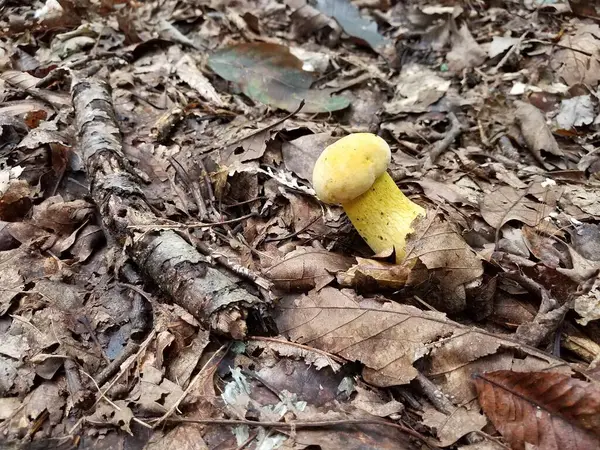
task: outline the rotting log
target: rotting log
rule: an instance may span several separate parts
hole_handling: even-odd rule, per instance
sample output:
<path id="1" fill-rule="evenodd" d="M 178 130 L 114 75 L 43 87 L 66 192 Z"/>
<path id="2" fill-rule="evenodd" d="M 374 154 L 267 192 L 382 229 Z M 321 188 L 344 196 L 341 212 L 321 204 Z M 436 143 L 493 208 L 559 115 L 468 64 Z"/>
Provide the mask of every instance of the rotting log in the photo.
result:
<path id="1" fill-rule="evenodd" d="M 154 228 L 145 231 L 135 227 L 158 225 L 160 220 L 146 200 L 140 185 L 143 180 L 129 162 L 123 152 L 121 135 L 115 115 L 109 85 L 102 80 L 73 78 L 71 91 L 76 118 L 78 147 L 85 164 L 90 184 L 91 195 L 99 210 L 105 228 L 119 245 L 123 245 L 128 255 L 155 284 L 177 304 L 189 311 L 204 326 L 214 331 L 227 334 L 237 339 L 242 338 L 246 332 L 245 320 L 249 308 L 260 306 L 261 300 L 237 284 L 238 278 L 211 266 L 205 257 L 176 232 Z"/>

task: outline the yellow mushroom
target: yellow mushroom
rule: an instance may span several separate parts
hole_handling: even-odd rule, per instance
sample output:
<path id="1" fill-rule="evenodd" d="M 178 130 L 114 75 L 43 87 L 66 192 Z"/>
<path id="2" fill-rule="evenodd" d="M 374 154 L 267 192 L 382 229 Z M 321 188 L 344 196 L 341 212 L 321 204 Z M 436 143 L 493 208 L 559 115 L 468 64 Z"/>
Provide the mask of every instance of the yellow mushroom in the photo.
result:
<path id="1" fill-rule="evenodd" d="M 406 236 L 413 231 L 412 224 L 417 217 L 425 214 L 425 210 L 407 198 L 400 190 L 386 171 L 391 159 L 391 151 L 385 140 L 371 133 L 355 133 L 342 138 L 326 148 L 318 158 L 313 171 L 313 186 L 319 199 L 328 204 L 340 204 L 359 233 L 376 254 L 394 248 L 396 252 L 396 260 L 399 264 L 405 257 Z"/>

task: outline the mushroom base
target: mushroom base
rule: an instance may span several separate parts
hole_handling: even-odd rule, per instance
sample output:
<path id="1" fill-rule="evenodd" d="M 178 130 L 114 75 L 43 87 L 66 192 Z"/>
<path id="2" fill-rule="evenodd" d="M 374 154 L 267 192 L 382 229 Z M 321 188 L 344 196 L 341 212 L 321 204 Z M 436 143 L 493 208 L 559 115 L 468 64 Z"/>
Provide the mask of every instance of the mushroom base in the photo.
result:
<path id="1" fill-rule="evenodd" d="M 420 215 L 425 215 L 425 210 L 410 200 L 402 193 L 388 173 L 379 176 L 370 189 L 355 199 L 342 205 L 348 217 L 361 236 L 376 254 L 395 249 L 396 255 L 396 262 L 400 263 L 405 258 L 405 245 L 407 235 L 413 231 L 412 224 L 415 218 Z"/>

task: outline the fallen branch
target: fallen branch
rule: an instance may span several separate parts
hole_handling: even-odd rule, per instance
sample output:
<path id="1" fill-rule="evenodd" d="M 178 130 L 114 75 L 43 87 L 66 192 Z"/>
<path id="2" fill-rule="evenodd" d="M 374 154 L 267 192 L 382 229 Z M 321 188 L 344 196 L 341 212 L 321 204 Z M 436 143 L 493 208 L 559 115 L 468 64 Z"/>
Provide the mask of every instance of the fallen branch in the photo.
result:
<path id="1" fill-rule="evenodd" d="M 236 277 L 232 274 L 227 275 L 210 265 L 200 253 L 174 231 L 153 229 L 142 231 L 138 228 L 152 227 L 161 221 L 147 202 L 140 186 L 142 179 L 123 154 L 121 135 L 115 118 L 109 86 L 104 82 L 92 79 L 76 79 L 74 75 L 71 91 L 75 111 L 79 150 L 87 168 L 91 194 L 99 210 L 105 227 L 144 273 L 150 277 L 158 287 L 176 303 L 186 309 L 206 327 L 239 339 L 245 335 L 247 309 L 260 304 L 261 300 L 236 284 Z"/>

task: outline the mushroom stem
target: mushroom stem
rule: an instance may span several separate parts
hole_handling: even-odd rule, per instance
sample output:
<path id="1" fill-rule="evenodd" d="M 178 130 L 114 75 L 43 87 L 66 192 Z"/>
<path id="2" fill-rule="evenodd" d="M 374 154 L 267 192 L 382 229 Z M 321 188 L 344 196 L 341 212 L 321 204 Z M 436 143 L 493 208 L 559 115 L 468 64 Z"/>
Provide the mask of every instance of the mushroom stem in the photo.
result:
<path id="1" fill-rule="evenodd" d="M 385 172 L 379 176 L 368 190 L 353 200 L 343 203 L 342 205 L 348 217 L 359 233 L 375 253 L 380 253 L 394 248 L 396 253 L 396 263 L 402 262 L 405 256 L 406 237 L 413 231 L 412 223 L 417 216 L 425 214 L 425 210 L 407 198 L 397 186 L 388 173 Z"/>

